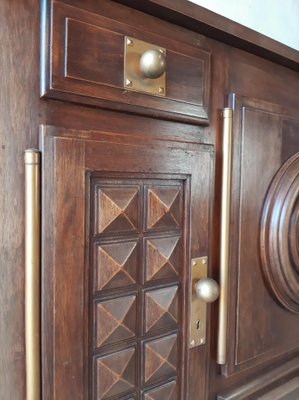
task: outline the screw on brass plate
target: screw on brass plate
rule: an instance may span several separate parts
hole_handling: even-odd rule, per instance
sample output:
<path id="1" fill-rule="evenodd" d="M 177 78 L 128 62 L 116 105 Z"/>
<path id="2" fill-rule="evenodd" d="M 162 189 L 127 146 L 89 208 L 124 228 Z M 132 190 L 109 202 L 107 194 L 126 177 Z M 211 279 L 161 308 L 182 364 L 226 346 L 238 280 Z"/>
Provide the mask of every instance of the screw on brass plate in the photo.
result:
<path id="1" fill-rule="evenodd" d="M 203 339 L 200 339 L 200 344 L 204 344 L 205 343 L 205 339 L 201 338 Z"/>
<path id="2" fill-rule="evenodd" d="M 164 94 L 164 87 L 159 87 L 158 92 L 159 90 L 159 94 Z"/>
<path id="3" fill-rule="evenodd" d="M 193 339 L 190 344 L 192 346 L 196 345 L 195 344 L 195 341 Z"/>
<path id="4" fill-rule="evenodd" d="M 133 45 L 133 41 L 129 38 L 127 38 L 126 41 L 127 46 L 128 46 L 132 47 Z"/>
<path id="5" fill-rule="evenodd" d="M 126 86 L 128 87 L 132 87 L 133 83 L 131 80 L 127 79 L 126 80 Z"/>
<path id="6" fill-rule="evenodd" d="M 206 258 L 203 258 L 202 260 L 202 264 L 206 264 L 207 262 Z"/>

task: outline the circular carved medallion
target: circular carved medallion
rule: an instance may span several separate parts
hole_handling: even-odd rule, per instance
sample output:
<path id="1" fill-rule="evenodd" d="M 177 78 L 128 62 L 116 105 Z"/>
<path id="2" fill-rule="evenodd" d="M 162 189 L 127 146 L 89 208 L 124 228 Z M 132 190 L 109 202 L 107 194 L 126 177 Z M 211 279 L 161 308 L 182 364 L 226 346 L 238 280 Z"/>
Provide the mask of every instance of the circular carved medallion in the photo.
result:
<path id="1" fill-rule="evenodd" d="M 277 301 L 290 311 L 299 314 L 299 152 L 285 162 L 279 170 L 273 180 L 268 190 L 263 209 L 261 224 L 261 233 L 260 237 L 261 255 L 263 270 L 266 280 L 270 289 Z"/>

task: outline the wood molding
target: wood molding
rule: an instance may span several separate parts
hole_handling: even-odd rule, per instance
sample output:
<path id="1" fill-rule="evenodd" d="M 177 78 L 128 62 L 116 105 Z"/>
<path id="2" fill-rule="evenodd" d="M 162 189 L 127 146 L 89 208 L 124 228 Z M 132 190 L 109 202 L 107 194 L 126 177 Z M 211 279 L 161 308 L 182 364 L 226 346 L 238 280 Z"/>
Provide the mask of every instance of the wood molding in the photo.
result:
<path id="1" fill-rule="evenodd" d="M 290 376 L 298 371 L 299 365 L 299 356 L 290 361 L 278 367 L 273 369 L 269 372 L 265 374 L 260 374 L 259 377 L 244 384 L 239 386 L 235 389 L 231 390 L 217 396 L 217 400 L 248 400 L 254 398 L 251 396 L 261 393 L 269 393 L 267 389 L 268 387 L 271 392 L 276 384 L 278 385 L 282 380 Z"/>
<path id="2" fill-rule="evenodd" d="M 299 177 L 298 169 L 299 165 L 299 153 L 296 153 L 293 157 L 289 158 L 278 171 L 270 186 L 265 200 L 263 214 L 261 224 L 261 255 L 263 267 L 263 271 L 268 285 L 276 300 L 288 310 L 295 313 L 299 314 L 299 281 L 297 275 L 299 266 L 298 235 L 297 231 L 298 227 L 299 211 L 298 195 L 299 191 L 298 185 Z"/>
<path id="3" fill-rule="evenodd" d="M 297 377 L 288 381 L 284 384 L 270 392 L 259 398 L 261 399 L 258 400 L 271 400 L 273 399 L 280 400 L 286 399 L 285 395 L 289 395 L 286 397 L 290 400 L 298 398 L 299 390 L 299 378 Z"/>

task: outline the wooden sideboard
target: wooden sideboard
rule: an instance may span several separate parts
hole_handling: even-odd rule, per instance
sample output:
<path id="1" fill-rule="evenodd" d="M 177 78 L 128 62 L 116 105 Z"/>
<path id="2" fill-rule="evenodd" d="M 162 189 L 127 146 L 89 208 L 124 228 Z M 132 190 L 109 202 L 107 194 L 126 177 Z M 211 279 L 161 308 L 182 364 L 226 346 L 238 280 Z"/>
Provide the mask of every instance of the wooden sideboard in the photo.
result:
<path id="1" fill-rule="evenodd" d="M 26 357 L 35 357 L 25 347 L 25 229 L 24 150 L 33 147 L 40 152 L 41 229 L 40 234 L 40 295 L 35 300 L 40 306 L 40 339 L 38 372 L 33 381 L 40 389 L 41 400 L 206 400 L 299 399 L 299 160 L 299 53 L 283 45 L 184 0 L 100 0 L 30 0 L 24 1 L 2 1 L 0 35 L 2 39 L 0 99 L 1 269 L 0 399 L 26 400 L 26 376 L 33 372 L 26 366 Z M 157 78 L 148 78 L 139 69 L 140 49 L 158 49 L 165 58 L 165 72 Z M 207 285 L 208 294 L 201 292 L 194 289 L 197 281 Z M 219 284 L 220 299 L 210 291 Z M 192 271 L 202 262 L 199 276 Z"/>

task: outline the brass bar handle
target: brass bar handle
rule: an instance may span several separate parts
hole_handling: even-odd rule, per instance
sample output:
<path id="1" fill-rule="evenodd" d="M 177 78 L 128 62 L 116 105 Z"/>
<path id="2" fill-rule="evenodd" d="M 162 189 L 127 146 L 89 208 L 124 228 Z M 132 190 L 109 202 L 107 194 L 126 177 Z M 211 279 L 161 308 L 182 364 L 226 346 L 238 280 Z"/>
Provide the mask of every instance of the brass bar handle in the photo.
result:
<path id="1" fill-rule="evenodd" d="M 222 173 L 221 207 L 220 258 L 220 286 L 219 309 L 218 332 L 217 361 L 218 364 L 222 365 L 226 363 L 227 330 L 228 300 L 229 259 L 229 235 L 230 213 L 231 182 L 232 168 L 232 108 L 224 108 L 222 113 L 223 121 L 223 150 Z"/>
<path id="2" fill-rule="evenodd" d="M 40 400 L 41 396 L 40 369 L 40 154 L 38 150 L 30 149 L 25 151 L 24 159 L 25 165 L 25 335 L 26 357 L 26 400 Z"/>

